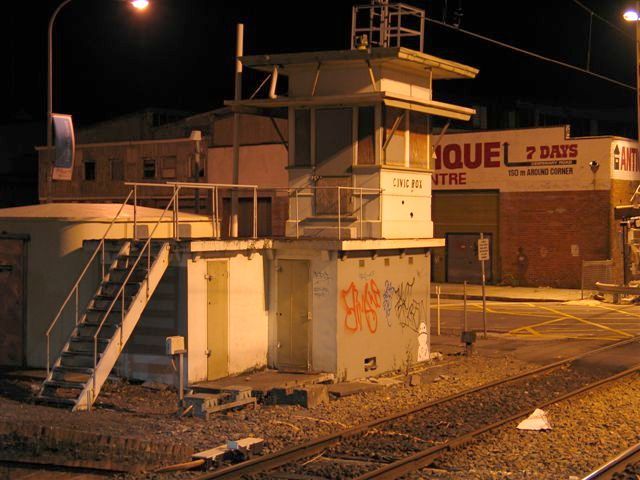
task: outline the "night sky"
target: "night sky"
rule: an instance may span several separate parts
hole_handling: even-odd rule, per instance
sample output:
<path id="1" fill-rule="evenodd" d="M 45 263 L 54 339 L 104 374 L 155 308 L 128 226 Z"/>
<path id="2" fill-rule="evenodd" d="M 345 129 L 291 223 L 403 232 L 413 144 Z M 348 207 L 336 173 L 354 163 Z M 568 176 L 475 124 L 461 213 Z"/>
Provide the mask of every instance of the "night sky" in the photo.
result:
<path id="1" fill-rule="evenodd" d="M 245 54 L 314 50 L 345 49 L 349 47 L 351 0 L 277 1 L 155 0 L 145 12 L 139 13 L 122 0 L 74 0 L 59 14 L 54 31 L 54 111 L 73 114 L 78 126 L 149 107 L 164 107 L 200 112 L 220 107 L 223 99 L 232 97 L 235 23 L 245 22 Z M 477 80 L 446 82 L 436 86 L 435 97 L 462 102 L 475 97 L 510 97 L 553 104 L 596 108 L 627 107 L 635 104 L 635 91 L 536 60 L 427 23 L 426 52 L 481 68 Z M 462 28 L 583 67 L 586 61 L 589 15 L 572 0 L 549 0 L 536 2 L 448 0 L 449 20 L 453 11 L 461 4 L 464 13 Z M 0 121 L 9 121 L 22 111 L 36 120 L 44 120 L 46 85 L 46 36 L 48 17 L 60 0 L 3 2 L 2 59 Z M 594 71 L 635 86 L 634 68 L 633 27 L 620 18 L 628 2 L 616 0 L 581 0 L 585 4 L 626 32 L 627 36 L 594 18 L 591 64 Z M 427 10 L 427 15 L 442 20 L 444 0 L 406 1 Z M 247 93 L 253 88 L 249 78 L 244 82 Z"/>

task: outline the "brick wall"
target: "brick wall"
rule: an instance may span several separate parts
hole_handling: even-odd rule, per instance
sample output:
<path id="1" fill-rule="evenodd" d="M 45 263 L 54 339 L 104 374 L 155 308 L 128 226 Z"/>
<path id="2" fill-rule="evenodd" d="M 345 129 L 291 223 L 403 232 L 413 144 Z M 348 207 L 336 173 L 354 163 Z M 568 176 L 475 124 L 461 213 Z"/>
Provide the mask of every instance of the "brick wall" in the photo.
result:
<path id="1" fill-rule="evenodd" d="M 610 191 L 574 191 L 570 192 L 504 192 L 500 194 L 500 243 L 502 279 L 504 283 L 526 286 L 547 286 L 563 288 L 580 288 L 581 260 L 598 260 L 610 258 L 609 250 L 610 234 Z"/>
<path id="2" fill-rule="evenodd" d="M 624 279 L 623 270 L 622 241 L 622 228 L 619 221 L 614 221 L 614 207 L 621 205 L 629 205 L 632 196 L 640 182 L 634 181 L 619 180 L 611 179 L 611 185 L 610 198 L 611 206 L 609 216 L 612 227 L 610 233 L 610 239 L 611 249 L 610 258 L 614 259 L 613 278 L 614 283 L 623 283 Z"/>

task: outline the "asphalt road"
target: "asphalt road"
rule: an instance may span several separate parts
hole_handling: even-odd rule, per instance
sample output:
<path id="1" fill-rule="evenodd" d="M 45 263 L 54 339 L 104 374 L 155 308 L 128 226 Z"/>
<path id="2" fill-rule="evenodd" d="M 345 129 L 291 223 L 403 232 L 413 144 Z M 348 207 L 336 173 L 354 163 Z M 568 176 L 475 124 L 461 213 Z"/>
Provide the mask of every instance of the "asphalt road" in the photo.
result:
<path id="1" fill-rule="evenodd" d="M 486 320 L 488 332 L 508 334 L 521 339 L 578 339 L 601 340 L 618 340 L 640 335 L 640 306 L 607 304 L 591 300 L 561 303 L 487 302 Z M 440 323 L 442 332 L 460 332 L 464 327 L 464 309 L 462 300 L 440 300 Z M 467 301 L 467 330 L 483 331 L 482 308 L 482 301 Z M 436 300 L 431 299 L 431 325 L 433 334 L 437 332 L 438 306 Z"/>

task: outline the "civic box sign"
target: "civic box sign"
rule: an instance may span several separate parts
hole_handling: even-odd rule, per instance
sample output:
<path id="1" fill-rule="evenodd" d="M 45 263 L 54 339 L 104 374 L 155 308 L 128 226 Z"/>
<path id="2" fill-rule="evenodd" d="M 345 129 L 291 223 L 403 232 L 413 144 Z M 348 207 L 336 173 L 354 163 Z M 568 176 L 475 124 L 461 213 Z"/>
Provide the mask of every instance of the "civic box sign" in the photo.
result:
<path id="1" fill-rule="evenodd" d="M 381 172 L 381 188 L 388 194 L 415 196 L 426 196 L 430 194 L 431 188 L 430 176 L 426 173 L 407 172 L 400 170 L 390 169 Z"/>
<path id="2" fill-rule="evenodd" d="M 502 191 L 547 191 L 608 189 L 608 178 L 605 167 L 599 175 L 600 168 L 593 169 L 590 163 L 594 162 L 599 166 L 609 164 L 611 138 L 569 138 L 564 127 L 545 128 L 468 133 L 445 135 L 440 145 L 435 148 L 434 171 L 432 178 L 434 190 L 495 189 Z"/>

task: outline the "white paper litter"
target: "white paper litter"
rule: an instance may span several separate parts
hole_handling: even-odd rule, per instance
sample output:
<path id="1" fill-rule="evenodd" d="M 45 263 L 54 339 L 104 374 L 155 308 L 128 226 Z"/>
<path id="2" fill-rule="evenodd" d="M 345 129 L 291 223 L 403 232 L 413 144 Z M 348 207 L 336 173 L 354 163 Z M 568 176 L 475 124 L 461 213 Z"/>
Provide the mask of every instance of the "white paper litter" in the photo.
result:
<path id="1" fill-rule="evenodd" d="M 522 421 L 517 425 L 517 429 L 524 430 L 532 430 L 536 431 L 545 430 L 549 430 L 552 428 L 548 419 L 546 412 L 540 409 L 536 409 L 528 418 Z"/>

